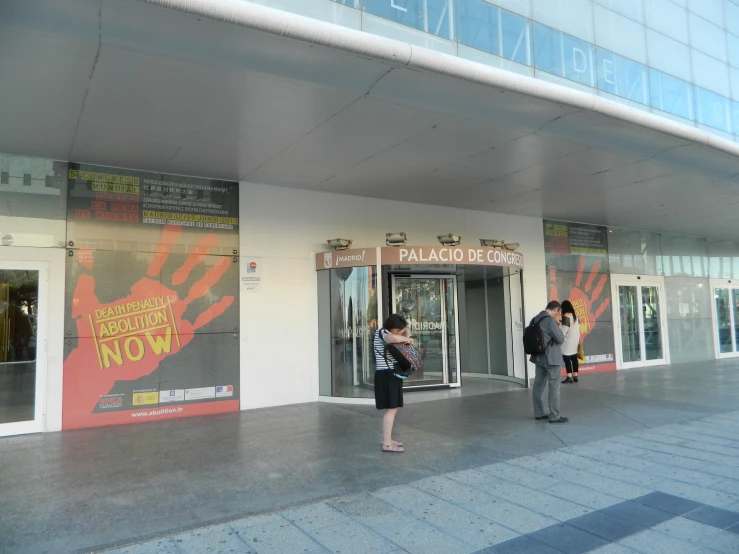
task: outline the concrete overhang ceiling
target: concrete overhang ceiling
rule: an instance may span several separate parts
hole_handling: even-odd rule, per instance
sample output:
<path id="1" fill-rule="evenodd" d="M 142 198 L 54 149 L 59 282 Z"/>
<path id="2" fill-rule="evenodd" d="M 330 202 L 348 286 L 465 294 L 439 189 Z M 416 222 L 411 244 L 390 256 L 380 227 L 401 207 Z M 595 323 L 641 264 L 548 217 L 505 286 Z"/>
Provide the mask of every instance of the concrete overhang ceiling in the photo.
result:
<path id="1" fill-rule="evenodd" d="M 0 152 L 234 180 L 505 213 L 546 217 L 732 240 L 736 238 L 736 210 L 739 205 L 739 145 L 694 129 L 586 94 L 407 45 L 244 2 L 224 0 L 167 2 L 190 12 L 138 0 L 10 0 L 0 3 Z M 307 29 L 315 34 L 312 40 L 294 38 Z M 235 14 L 228 23 L 217 19 L 227 13 Z"/>

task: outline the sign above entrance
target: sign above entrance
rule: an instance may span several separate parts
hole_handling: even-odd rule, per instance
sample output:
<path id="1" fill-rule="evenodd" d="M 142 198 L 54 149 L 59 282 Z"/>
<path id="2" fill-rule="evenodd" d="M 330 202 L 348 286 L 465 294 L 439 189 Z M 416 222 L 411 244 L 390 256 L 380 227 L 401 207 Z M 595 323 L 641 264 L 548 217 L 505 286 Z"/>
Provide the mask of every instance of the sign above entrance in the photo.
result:
<path id="1" fill-rule="evenodd" d="M 324 252 L 316 254 L 316 270 L 325 270 L 349 267 L 360 267 L 377 265 L 377 248 L 368 248 L 364 249 L 339 250 L 328 252 Z"/>
<path id="2" fill-rule="evenodd" d="M 348 267 L 358 267 L 379 265 L 478 265 L 508 267 L 523 269 L 523 256 L 519 253 L 497 248 L 453 246 L 405 246 L 401 247 L 390 247 L 344 250 L 316 253 L 316 269 L 320 271 Z"/>
<path id="3" fill-rule="evenodd" d="M 443 246 L 419 246 L 417 247 L 387 247 L 381 249 L 381 260 L 383 265 L 478 265 L 511 267 L 523 269 L 523 254 L 502 249 L 485 247 Z"/>

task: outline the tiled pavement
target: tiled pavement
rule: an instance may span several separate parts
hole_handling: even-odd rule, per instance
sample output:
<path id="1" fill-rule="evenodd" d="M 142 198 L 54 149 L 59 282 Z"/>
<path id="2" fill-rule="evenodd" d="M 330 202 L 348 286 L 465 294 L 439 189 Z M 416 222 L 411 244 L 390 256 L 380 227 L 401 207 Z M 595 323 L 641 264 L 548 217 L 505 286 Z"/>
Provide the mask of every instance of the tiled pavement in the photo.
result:
<path id="1" fill-rule="evenodd" d="M 731 412 L 620 435 L 474 468 L 430 477 L 407 483 L 208 527 L 109 551 L 121 554 L 250 553 L 425 553 L 576 553 L 591 552 L 615 554 L 637 552 L 647 554 L 716 553 L 739 554 L 739 412 Z"/>

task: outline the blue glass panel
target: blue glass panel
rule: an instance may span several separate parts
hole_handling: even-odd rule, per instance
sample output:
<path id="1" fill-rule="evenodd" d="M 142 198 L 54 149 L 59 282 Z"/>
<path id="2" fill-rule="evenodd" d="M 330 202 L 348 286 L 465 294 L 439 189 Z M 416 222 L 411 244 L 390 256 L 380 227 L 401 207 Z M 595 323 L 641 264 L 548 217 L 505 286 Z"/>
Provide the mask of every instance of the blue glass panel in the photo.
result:
<path id="1" fill-rule="evenodd" d="M 692 100 L 692 85 L 680 79 L 652 69 L 650 69 L 650 95 L 652 107 L 662 111 L 688 119 L 693 119 Z"/>
<path id="2" fill-rule="evenodd" d="M 454 38 L 450 29 L 451 21 L 450 16 L 452 0 L 361 0 L 364 11 L 391 21 L 445 38 L 450 40 Z"/>
<path id="3" fill-rule="evenodd" d="M 534 22 L 534 64 L 537 69 L 556 75 L 564 76 L 562 46 L 562 33 L 551 28 Z"/>
<path id="4" fill-rule="evenodd" d="M 531 40 L 529 20 L 521 16 L 505 10 L 500 10 L 502 37 L 502 54 L 504 58 L 526 65 L 531 65 L 530 52 L 530 40 Z"/>
<path id="5" fill-rule="evenodd" d="M 633 101 L 646 105 L 649 103 L 648 70 L 646 66 L 629 59 L 600 48 L 596 48 L 597 81 L 599 90 Z"/>
<path id="6" fill-rule="evenodd" d="M 739 102 L 731 102 L 731 112 L 732 116 L 731 120 L 733 131 L 735 134 L 739 133 Z"/>
<path id="7" fill-rule="evenodd" d="M 726 98 L 715 93 L 701 88 L 695 87 L 696 120 L 700 123 L 726 132 L 731 132 L 731 111 L 730 106 L 731 102 Z"/>
<path id="8" fill-rule="evenodd" d="M 461 44 L 495 55 L 501 56 L 499 37 L 499 8 L 483 0 L 458 0 L 456 14 L 457 22 L 457 35 Z"/>
<path id="9" fill-rule="evenodd" d="M 562 34 L 563 39 L 564 77 L 570 80 L 578 82 L 591 87 L 595 85 L 593 64 L 594 64 L 593 46 L 589 43 L 566 34 Z"/>

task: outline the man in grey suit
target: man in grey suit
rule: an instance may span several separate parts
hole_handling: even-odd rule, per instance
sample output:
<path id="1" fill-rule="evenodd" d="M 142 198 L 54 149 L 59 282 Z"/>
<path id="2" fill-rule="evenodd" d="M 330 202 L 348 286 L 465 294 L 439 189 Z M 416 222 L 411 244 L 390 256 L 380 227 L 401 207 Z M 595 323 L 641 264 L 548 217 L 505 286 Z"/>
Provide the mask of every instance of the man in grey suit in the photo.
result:
<path id="1" fill-rule="evenodd" d="M 536 420 L 542 420 L 549 419 L 549 423 L 566 423 L 569 419 L 561 416 L 559 411 L 560 397 L 560 374 L 563 361 L 560 347 L 564 340 L 565 336 L 559 324 L 561 317 L 561 306 L 559 302 L 553 300 L 546 307 L 533 321 L 538 322 L 542 332 L 546 349 L 544 353 L 532 355 L 530 361 L 535 364 L 536 371 L 533 389 L 533 405 Z M 543 391 L 548 381 L 549 389 L 548 395 L 549 405 L 549 415 L 545 414 L 542 401 Z"/>

